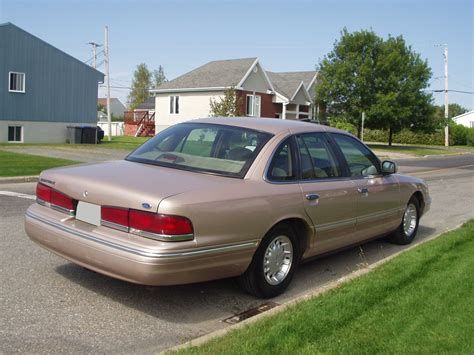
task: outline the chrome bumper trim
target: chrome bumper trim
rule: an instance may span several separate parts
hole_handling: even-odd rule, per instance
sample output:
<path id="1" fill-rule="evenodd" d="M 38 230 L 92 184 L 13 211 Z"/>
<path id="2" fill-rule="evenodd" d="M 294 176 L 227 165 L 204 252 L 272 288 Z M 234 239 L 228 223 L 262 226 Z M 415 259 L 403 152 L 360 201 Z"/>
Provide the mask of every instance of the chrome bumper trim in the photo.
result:
<path id="1" fill-rule="evenodd" d="M 236 251 L 250 249 L 254 248 L 258 246 L 259 240 L 255 240 L 247 242 L 235 244 L 197 249 L 190 250 L 190 249 L 177 252 L 172 252 L 166 253 L 160 252 L 156 252 L 152 250 L 140 249 L 122 245 L 99 238 L 89 233 L 83 232 L 73 228 L 51 221 L 27 210 L 26 216 L 55 228 L 86 240 L 92 241 L 115 249 L 140 256 L 160 259 L 173 258 L 182 258 L 203 255 L 215 254 L 230 251 Z"/>

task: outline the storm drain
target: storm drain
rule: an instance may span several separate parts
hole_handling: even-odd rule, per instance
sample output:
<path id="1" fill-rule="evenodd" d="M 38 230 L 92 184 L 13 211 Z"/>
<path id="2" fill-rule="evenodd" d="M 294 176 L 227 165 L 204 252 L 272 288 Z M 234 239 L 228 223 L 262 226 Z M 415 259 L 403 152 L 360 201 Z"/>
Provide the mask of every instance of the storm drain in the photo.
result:
<path id="1" fill-rule="evenodd" d="M 279 304 L 275 302 L 268 302 L 259 306 L 242 312 L 225 319 L 222 321 L 231 324 L 235 324 L 240 322 L 244 320 L 267 311 L 277 306 L 279 306 Z"/>

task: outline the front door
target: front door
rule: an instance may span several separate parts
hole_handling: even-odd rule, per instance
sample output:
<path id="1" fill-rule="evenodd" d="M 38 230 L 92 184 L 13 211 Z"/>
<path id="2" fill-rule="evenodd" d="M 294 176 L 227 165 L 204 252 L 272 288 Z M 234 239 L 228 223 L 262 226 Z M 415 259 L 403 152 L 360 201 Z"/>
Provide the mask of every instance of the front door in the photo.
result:
<path id="1" fill-rule="evenodd" d="M 344 172 L 330 145 L 329 139 L 325 133 L 309 133 L 296 136 L 300 165 L 300 183 L 305 210 L 315 226 L 315 239 L 310 243 L 307 256 L 319 254 L 340 248 L 354 242 L 356 221 L 356 204 L 357 194 L 354 182 L 350 179 L 344 176 Z"/>
<path id="2" fill-rule="evenodd" d="M 402 215 L 399 193 L 399 185 L 397 179 L 391 175 L 382 175 L 380 164 L 378 159 L 364 144 L 352 137 L 342 134 L 331 133 L 331 136 L 342 153 L 347 163 L 350 176 L 355 186 L 357 193 L 357 239 L 362 240 L 367 239 L 393 230 L 400 224 Z"/>

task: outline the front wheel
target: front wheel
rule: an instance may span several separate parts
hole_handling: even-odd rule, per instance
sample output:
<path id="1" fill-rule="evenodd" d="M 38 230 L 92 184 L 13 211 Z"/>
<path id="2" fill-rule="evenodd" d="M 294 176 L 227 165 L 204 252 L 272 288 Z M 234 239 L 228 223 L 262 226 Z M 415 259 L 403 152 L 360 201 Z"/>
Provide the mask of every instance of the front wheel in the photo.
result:
<path id="1" fill-rule="evenodd" d="M 295 233 L 290 225 L 279 225 L 274 228 L 265 236 L 256 252 L 250 265 L 246 272 L 239 277 L 239 282 L 242 288 L 249 293 L 258 297 L 265 298 L 269 298 L 274 297 L 282 293 L 287 288 L 291 281 L 295 272 L 300 259 L 300 252 Z"/>
<path id="2" fill-rule="evenodd" d="M 400 225 L 397 229 L 389 238 L 390 241 L 396 244 L 405 245 L 411 243 L 415 237 L 419 227 L 420 211 L 419 203 L 417 197 L 412 197 L 409 201 L 405 209 L 402 221 Z"/>

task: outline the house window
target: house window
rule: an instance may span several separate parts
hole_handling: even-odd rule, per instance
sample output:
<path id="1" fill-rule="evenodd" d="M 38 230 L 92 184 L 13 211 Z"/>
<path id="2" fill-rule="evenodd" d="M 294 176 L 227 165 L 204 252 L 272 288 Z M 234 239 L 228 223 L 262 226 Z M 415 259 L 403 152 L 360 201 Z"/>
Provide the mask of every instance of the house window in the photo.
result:
<path id="1" fill-rule="evenodd" d="M 12 92 L 17 92 L 24 93 L 25 91 L 25 73 L 13 72 L 9 72 L 9 91 Z"/>
<path id="2" fill-rule="evenodd" d="M 179 96 L 170 96 L 170 114 L 179 114 Z"/>
<path id="3" fill-rule="evenodd" d="M 261 97 L 257 95 L 247 95 L 246 100 L 246 115 L 249 116 L 259 117 L 261 113 Z"/>
<path id="4" fill-rule="evenodd" d="M 21 126 L 8 126 L 8 142 L 23 142 L 23 127 Z"/>

